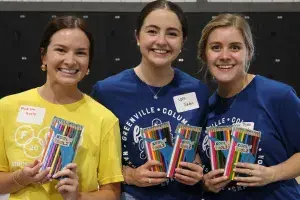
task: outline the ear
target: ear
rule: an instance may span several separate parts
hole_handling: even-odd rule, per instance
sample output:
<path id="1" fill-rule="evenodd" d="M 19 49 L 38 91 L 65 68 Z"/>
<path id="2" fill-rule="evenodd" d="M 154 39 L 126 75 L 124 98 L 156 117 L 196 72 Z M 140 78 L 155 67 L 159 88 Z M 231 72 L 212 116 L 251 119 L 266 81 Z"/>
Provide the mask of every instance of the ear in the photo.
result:
<path id="1" fill-rule="evenodd" d="M 137 30 L 135 30 L 135 37 L 138 44 L 139 42 L 139 35 L 137 34 Z"/>
<path id="2" fill-rule="evenodd" d="M 46 54 L 45 56 L 46 53 L 44 48 L 42 48 L 40 49 L 41 57 L 42 64 L 46 64 Z"/>

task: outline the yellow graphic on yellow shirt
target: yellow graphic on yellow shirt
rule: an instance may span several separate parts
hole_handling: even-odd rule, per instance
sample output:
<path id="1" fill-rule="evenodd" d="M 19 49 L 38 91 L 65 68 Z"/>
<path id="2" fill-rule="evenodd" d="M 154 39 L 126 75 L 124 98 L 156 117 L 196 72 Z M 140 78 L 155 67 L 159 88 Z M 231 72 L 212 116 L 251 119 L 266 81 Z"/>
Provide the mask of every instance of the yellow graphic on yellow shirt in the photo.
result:
<path id="1" fill-rule="evenodd" d="M 42 154 L 43 148 L 44 148 L 46 139 L 50 129 L 49 127 L 45 127 L 43 128 L 36 134 L 34 129 L 29 125 L 22 125 L 16 130 L 15 135 L 15 140 L 16 144 L 22 147 L 23 149 L 24 154 L 29 158 L 35 159 L 39 158 Z"/>

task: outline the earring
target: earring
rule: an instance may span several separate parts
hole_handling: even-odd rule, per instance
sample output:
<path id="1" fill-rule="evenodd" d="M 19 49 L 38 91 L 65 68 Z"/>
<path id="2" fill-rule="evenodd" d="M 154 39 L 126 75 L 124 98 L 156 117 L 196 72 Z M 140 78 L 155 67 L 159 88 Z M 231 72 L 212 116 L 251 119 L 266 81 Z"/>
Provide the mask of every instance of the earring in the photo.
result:
<path id="1" fill-rule="evenodd" d="M 141 43 L 137 42 L 137 46 L 140 46 L 140 44 Z"/>
<path id="2" fill-rule="evenodd" d="M 88 69 L 86 73 L 86 75 L 89 75 L 90 74 L 90 70 Z"/>
<path id="3" fill-rule="evenodd" d="M 181 48 L 180 50 L 180 54 L 182 52 Z"/>
<path id="4" fill-rule="evenodd" d="M 44 71 L 48 70 L 47 69 L 47 65 L 42 64 L 41 66 L 41 70 Z"/>

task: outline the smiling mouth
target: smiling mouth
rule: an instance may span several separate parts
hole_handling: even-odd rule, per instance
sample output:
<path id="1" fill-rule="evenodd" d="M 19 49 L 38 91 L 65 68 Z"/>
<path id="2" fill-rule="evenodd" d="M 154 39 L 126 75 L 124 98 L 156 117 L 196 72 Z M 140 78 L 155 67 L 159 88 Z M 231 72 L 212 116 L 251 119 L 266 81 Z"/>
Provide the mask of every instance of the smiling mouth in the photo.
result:
<path id="1" fill-rule="evenodd" d="M 77 73 L 78 72 L 80 71 L 77 69 L 70 69 L 62 68 L 58 68 L 59 71 L 64 73 L 65 74 L 73 75 Z"/>
<path id="2" fill-rule="evenodd" d="M 232 64 L 227 64 L 225 65 L 215 65 L 217 68 L 222 69 L 231 69 L 236 65 Z"/>
<path id="3" fill-rule="evenodd" d="M 159 49 L 152 49 L 152 51 L 158 54 L 162 54 L 163 55 L 168 53 L 171 51 Z"/>

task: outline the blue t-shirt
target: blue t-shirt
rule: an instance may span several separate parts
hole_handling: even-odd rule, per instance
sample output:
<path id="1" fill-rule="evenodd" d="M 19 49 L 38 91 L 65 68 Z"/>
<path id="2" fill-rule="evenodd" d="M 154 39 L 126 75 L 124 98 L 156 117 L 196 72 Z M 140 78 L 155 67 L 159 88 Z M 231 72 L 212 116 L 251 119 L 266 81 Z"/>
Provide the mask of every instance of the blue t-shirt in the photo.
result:
<path id="1" fill-rule="evenodd" d="M 91 95 L 102 104 L 112 111 L 119 119 L 121 133 L 123 157 L 122 158 L 123 165 L 127 165 L 136 168 L 146 163 L 147 159 L 141 134 L 140 129 L 163 123 L 169 121 L 171 126 L 171 132 L 173 135 L 178 123 L 182 123 L 197 126 L 202 126 L 208 109 L 208 104 L 209 92 L 207 87 L 203 83 L 178 69 L 174 68 L 174 77 L 172 81 L 163 88 L 147 86 L 135 73 L 133 69 L 126 70 L 114 76 L 108 78 L 95 84 Z M 151 187 L 138 187 L 131 185 L 122 185 L 122 191 L 130 194 L 136 198 L 145 200 L 156 199 L 166 200 L 171 199 L 192 199 L 193 195 L 197 200 L 203 195 L 199 185 L 189 186 L 181 184 L 174 180 L 170 180 L 162 185 Z M 186 96 L 189 92 L 196 96 L 192 101 L 194 105 L 189 105 L 185 106 L 179 103 L 176 108 L 173 97 L 180 95 Z M 157 93 L 158 99 L 152 97 Z M 199 107 L 195 108 L 197 102 Z"/>
<path id="2" fill-rule="evenodd" d="M 300 122 L 300 101 L 291 87 L 282 83 L 257 75 L 247 86 L 247 87 L 238 94 L 233 97 L 225 99 L 221 97 L 215 92 L 209 100 L 210 108 L 208 116 L 207 126 L 218 126 L 229 125 L 240 122 L 254 122 L 254 130 L 261 131 L 262 136 L 259 145 L 256 159 L 256 163 L 265 166 L 272 166 L 284 162 L 294 154 L 300 152 L 300 135 L 298 126 Z M 275 182 L 262 187 L 246 187 L 236 186 L 233 182 L 227 187 L 222 190 L 217 194 L 210 193 L 206 193 L 206 199 L 221 200 L 248 200 L 252 199 L 261 200 L 281 200 L 286 199 L 293 200 L 300 199 L 300 189 L 298 184 L 294 178 L 290 180 Z M 204 172 L 207 173 L 210 169 L 209 151 L 208 138 L 207 134 L 203 134 L 200 143 L 200 156 L 204 165 L 206 166 Z"/>

